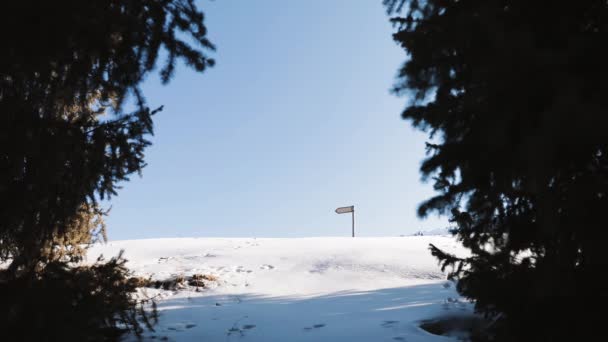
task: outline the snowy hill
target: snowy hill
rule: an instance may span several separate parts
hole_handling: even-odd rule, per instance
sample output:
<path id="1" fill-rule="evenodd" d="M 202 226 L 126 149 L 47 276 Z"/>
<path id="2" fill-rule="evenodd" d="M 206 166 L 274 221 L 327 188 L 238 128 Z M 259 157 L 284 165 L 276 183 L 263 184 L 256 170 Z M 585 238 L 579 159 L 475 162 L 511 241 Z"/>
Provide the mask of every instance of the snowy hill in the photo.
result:
<path id="1" fill-rule="evenodd" d="M 204 274 L 217 276 L 218 280 L 200 292 L 189 289 L 173 291 L 151 289 L 148 294 L 161 296 L 158 302 L 161 316 L 155 332 L 146 332 L 144 340 L 201 341 L 433 341 L 449 341 L 457 338 L 433 335 L 419 328 L 420 321 L 447 315 L 466 315 L 471 313 L 471 305 L 458 297 L 451 283 L 447 282 L 428 250 L 429 242 L 452 253 L 465 254 L 464 250 L 451 237 L 431 236 L 381 238 L 263 238 L 191 238 L 118 241 L 95 246 L 89 252 L 89 260 L 93 260 L 100 254 L 110 258 L 124 248 L 129 267 L 137 274 L 162 280 L 180 275 Z"/>

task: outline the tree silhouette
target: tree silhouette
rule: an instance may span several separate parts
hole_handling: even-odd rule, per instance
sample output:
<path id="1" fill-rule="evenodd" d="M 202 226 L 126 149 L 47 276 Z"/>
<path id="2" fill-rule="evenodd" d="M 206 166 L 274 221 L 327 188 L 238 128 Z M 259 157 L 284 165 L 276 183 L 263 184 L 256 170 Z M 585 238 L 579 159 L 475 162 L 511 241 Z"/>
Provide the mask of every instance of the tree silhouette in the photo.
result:
<path id="1" fill-rule="evenodd" d="M 429 133 L 428 156 L 420 167 L 424 178 L 432 180 L 439 194 L 419 205 L 419 215 L 424 216 L 431 212 L 449 215 L 457 225 L 456 236 L 471 252 L 471 257 L 459 258 L 431 245 L 431 250 L 444 267 L 452 265 L 450 276 L 458 281 L 458 291 L 475 300 L 476 310 L 493 318 L 485 337 L 503 340 L 558 340 L 575 337 L 583 330 L 596 332 L 602 327 L 590 306 L 607 304 L 608 284 L 597 277 L 607 270 L 608 260 L 604 252 L 608 237 L 604 210 L 608 208 L 608 109 L 607 82 L 608 4 L 604 1 L 557 2 L 509 0 L 383 0 L 397 29 L 394 38 L 408 53 L 408 58 L 400 70 L 394 93 L 412 97 L 402 116 L 416 127 Z"/>
<path id="2" fill-rule="evenodd" d="M 97 201 L 116 194 L 118 183 L 144 167 L 144 148 L 150 144 L 145 138 L 153 132 L 152 115 L 159 110 L 148 107 L 139 86 L 143 79 L 161 62 L 160 77 L 166 84 L 174 73 L 176 62 L 180 60 L 200 72 L 215 63 L 205 53 L 215 48 L 207 39 L 202 13 L 191 0 L 138 0 L 76 1 L 64 0 L 45 2 L 27 0 L 3 3 L 0 12 L 0 32 L 3 51 L 0 61 L 0 262 L 11 262 L 0 278 L 12 294 L 3 291 L 8 301 L 2 308 L 4 325 L 21 322 L 28 313 L 19 301 L 28 299 L 27 288 L 33 291 L 65 288 L 73 290 L 95 286 L 101 273 L 125 277 L 128 273 L 119 259 L 112 261 L 114 266 L 71 269 L 68 263 L 79 259 L 82 254 L 81 244 L 92 242 L 97 233 L 104 231 Z M 123 291 L 133 291 L 134 287 L 122 287 L 121 292 L 111 287 L 118 282 L 101 285 L 107 293 L 116 290 L 115 299 L 125 304 L 106 314 L 97 327 L 115 328 L 114 320 L 106 318 L 133 307 Z M 92 311 L 79 312 L 67 304 L 65 308 L 54 310 L 77 320 L 79 315 L 96 323 Z M 89 272 L 86 286 L 75 284 L 69 277 L 84 279 L 83 272 Z M 45 283 L 58 285 L 44 287 Z M 29 284 L 20 287 L 13 284 Z"/>

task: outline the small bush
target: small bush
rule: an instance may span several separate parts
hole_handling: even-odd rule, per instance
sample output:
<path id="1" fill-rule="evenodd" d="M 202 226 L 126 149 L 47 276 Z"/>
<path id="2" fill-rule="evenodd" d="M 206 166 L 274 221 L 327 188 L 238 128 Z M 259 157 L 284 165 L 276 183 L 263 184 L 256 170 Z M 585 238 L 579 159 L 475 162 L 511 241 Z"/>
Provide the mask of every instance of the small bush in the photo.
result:
<path id="1" fill-rule="evenodd" d="M 150 287 L 154 287 L 158 289 L 161 288 L 165 290 L 176 290 L 176 289 L 184 287 L 185 282 L 185 278 L 182 276 L 177 276 L 179 277 L 172 278 L 165 280 L 159 280 L 152 282 Z"/>
<path id="2" fill-rule="evenodd" d="M 132 277 L 127 281 L 129 281 L 131 285 L 137 288 L 149 287 L 153 287 L 154 281 L 153 282 L 150 278 L 138 277 Z"/>
<path id="3" fill-rule="evenodd" d="M 196 274 L 192 276 L 193 278 L 196 277 L 202 279 L 200 280 L 214 281 L 218 281 L 218 277 L 214 275 L 206 274 L 200 275 L 202 274 Z"/>
<path id="4" fill-rule="evenodd" d="M 206 285 L 205 281 L 217 281 L 218 279 L 217 277 L 213 275 L 203 274 L 194 274 L 189 278 L 188 283 L 191 286 L 202 287 L 206 287 Z"/>
<path id="5" fill-rule="evenodd" d="M 215 275 L 202 274 L 195 274 L 188 277 L 181 275 L 171 278 L 165 280 L 161 280 L 153 281 L 149 279 L 134 277 L 133 282 L 143 287 L 153 287 L 159 289 L 161 288 L 165 290 L 174 290 L 183 289 L 187 286 L 202 287 L 207 287 L 206 282 L 217 281 L 218 279 Z"/>

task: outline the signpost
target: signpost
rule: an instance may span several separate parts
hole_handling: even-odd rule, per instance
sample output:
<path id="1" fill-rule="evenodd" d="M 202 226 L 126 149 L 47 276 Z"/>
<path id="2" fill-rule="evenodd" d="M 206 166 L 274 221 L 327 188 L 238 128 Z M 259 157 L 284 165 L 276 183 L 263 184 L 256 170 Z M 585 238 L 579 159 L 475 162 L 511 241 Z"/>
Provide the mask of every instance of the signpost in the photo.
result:
<path id="1" fill-rule="evenodd" d="M 352 237 L 355 237 L 355 223 L 354 210 L 354 206 L 348 206 L 346 207 L 340 207 L 335 210 L 335 211 L 337 214 L 352 213 Z"/>

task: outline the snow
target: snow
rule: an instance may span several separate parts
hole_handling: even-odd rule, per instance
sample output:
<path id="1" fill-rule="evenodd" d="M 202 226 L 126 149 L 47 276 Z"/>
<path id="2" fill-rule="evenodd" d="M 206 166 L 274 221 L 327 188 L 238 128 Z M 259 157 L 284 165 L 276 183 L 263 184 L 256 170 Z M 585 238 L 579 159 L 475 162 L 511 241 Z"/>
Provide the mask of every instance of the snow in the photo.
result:
<path id="1" fill-rule="evenodd" d="M 457 338 L 430 334 L 418 327 L 421 321 L 444 316 L 471 315 L 473 305 L 458 296 L 452 283 L 448 282 L 428 250 L 429 243 L 456 254 L 466 254 L 464 250 L 451 236 L 410 236 L 379 238 L 179 238 L 118 241 L 91 247 L 88 260 L 95 260 L 100 253 L 109 258 L 124 249 L 128 264 L 135 274 L 161 280 L 179 275 L 208 274 L 217 276 L 219 280 L 200 292 L 189 289 L 173 291 L 150 289 L 148 295 L 160 295 L 158 302 L 160 320 L 154 332 L 146 331 L 144 340 L 197 341 L 429 341 L 449 341 Z M 134 336 L 128 336 L 126 340 L 134 340 Z"/>
<path id="2" fill-rule="evenodd" d="M 427 236 L 432 235 L 449 236 L 453 235 L 450 232 L 450 227 L 445 227 L 441 228 L 437 228 L 429 230 L 423 231 L 419 231 L 415 233 L 410 235 L 411 236 Z"/>

